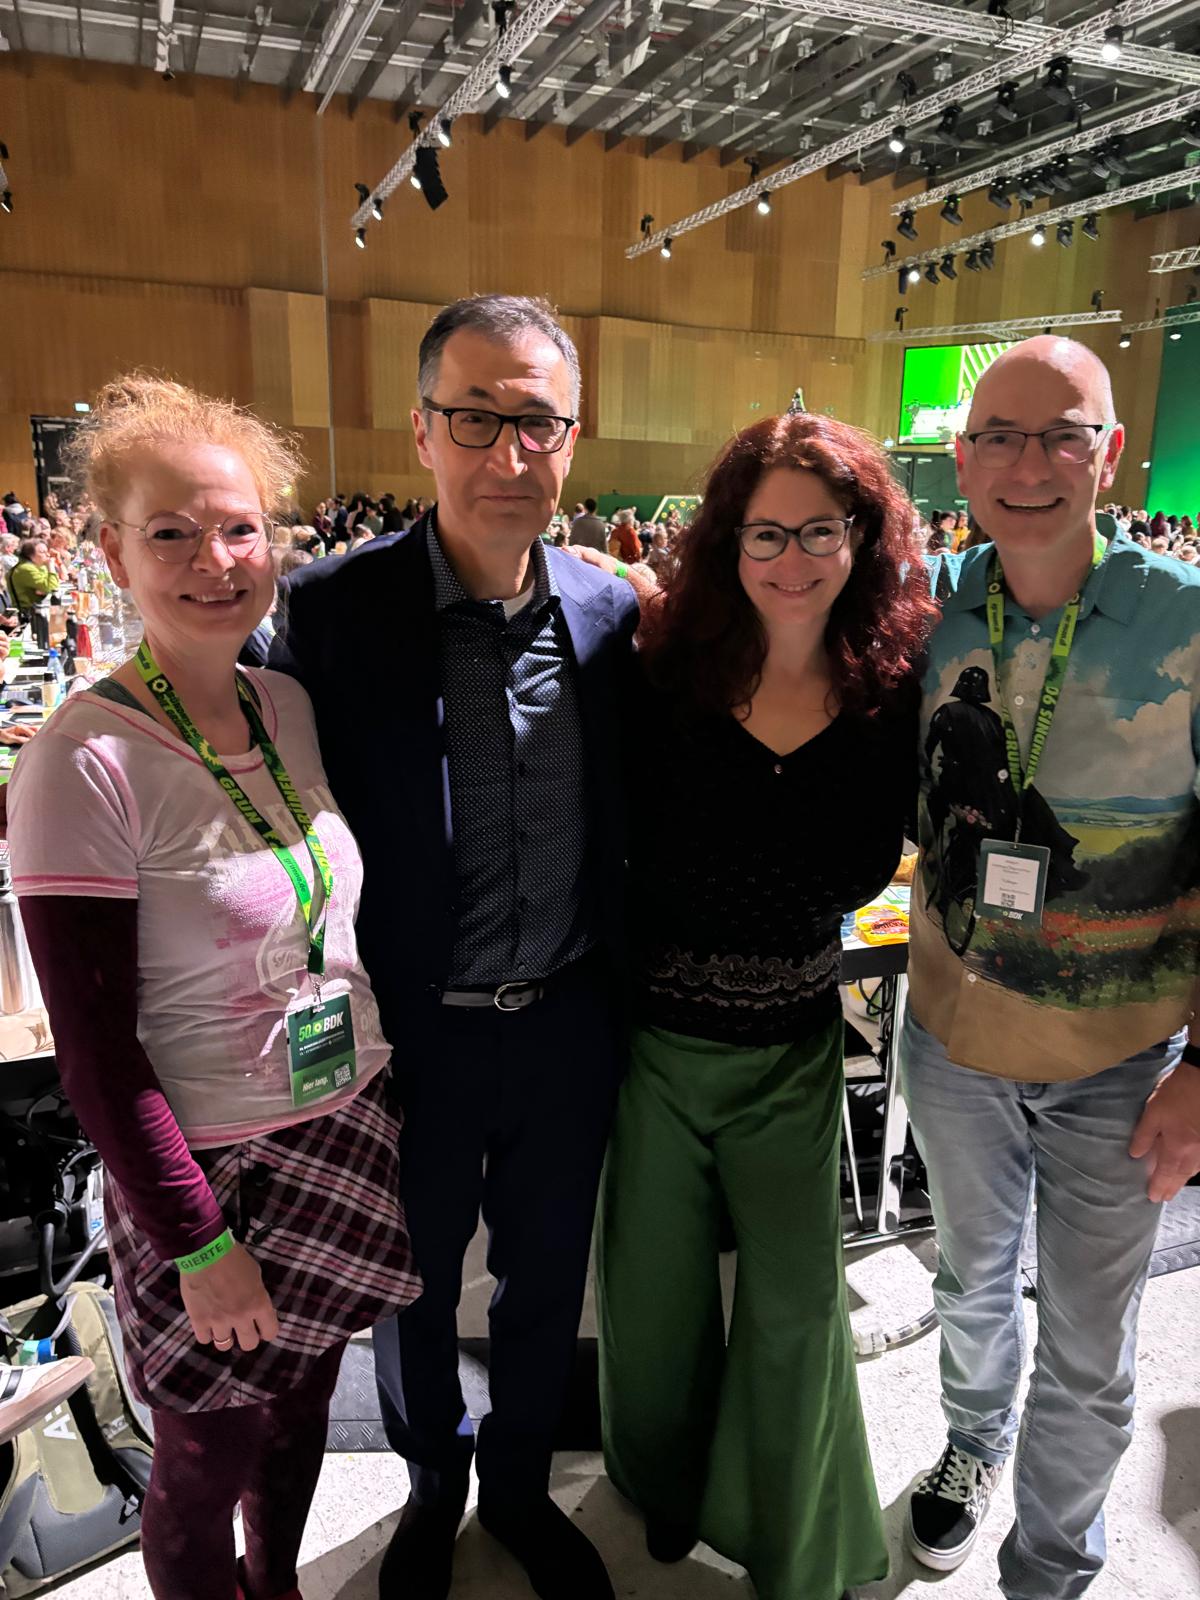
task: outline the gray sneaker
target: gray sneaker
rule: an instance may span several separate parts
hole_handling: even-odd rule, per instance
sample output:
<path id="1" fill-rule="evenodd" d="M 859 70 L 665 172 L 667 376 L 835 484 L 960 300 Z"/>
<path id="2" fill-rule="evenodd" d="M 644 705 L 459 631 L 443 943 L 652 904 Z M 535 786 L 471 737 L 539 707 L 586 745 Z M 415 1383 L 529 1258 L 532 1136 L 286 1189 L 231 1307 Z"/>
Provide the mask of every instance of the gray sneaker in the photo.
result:
<path id="1" fill-rule="evenodd" d="M 992 1495 L 1003 1473 L 1003 1466 L 989 1464 L 949 1443 L 936 1465 L 920 1479 L 909 1501 L 908 1542 L 913 1556 L 925 1566 L 940 1571 L 953 1571 L 965 1561 L 975 1542 Z"/>

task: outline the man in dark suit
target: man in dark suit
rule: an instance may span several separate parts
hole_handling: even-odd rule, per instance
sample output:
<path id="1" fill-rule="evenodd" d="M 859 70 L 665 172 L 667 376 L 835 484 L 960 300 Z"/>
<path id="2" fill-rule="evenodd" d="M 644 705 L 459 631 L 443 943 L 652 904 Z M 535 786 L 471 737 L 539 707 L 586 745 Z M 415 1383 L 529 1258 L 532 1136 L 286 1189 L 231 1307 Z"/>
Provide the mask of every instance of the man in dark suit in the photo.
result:
<path id="1" fill-rule="evenodd" d="M 455 303 L 437 316 L 420 347 L 420 407 L 412 413 L 419 458 L 437 479 L 438 503 L 408 531 L 295 574 L 284 599 L 271 664 L 295 675 L 312 696 L 328 779 L 365 858 L 358 938 L 395 1054 L 396 1085 L 405 1116 L 402 1159 L 406 1215 L 425 1292 L 416 1304 L 375 1331 L 376 1367 L 388 1440 L 409 1462 L 412 1491 L 380 1573 L 381 1600 L 445 1600 L 474 1442 L 458 1379 L 456 1316 L 463 1258 L 482 1213 L 489 1229 L 491 1410 L 478 1435 L 479 1521 L 519 1559 L 542 1600 L 611 1600 L 612 1588 L 597 1552 L 548 1496 L 550 1457 L 573 1362 L 598 1179 L 623 1061 L 619 1010 L 623 856 L 619 728 L 638 610 L 631 587 L 539 541 L 558 502 L 578 433 L 579 371 L 575 348 L 543 302 L 489 295 Z"/>
<path id="2" fill-rule="evenodd" d="M 604 520 L 597 515 L 597 503 L 592 497 L 584 501 L 585 513 L 575 518 L 570 527 L 570 541 L 573 546 L 590 548 L 602 553 L 607 553 L 608 547 L 607 525 Z"/>

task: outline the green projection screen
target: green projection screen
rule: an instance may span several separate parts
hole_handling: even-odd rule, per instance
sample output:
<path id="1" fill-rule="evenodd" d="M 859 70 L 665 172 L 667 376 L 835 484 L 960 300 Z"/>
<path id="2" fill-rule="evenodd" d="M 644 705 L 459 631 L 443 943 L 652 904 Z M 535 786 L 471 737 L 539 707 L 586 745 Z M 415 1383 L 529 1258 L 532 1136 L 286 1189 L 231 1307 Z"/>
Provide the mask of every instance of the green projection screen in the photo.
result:
<path id="1" fill-rule="evenodd" d="M 1176 342 L 1164 333 L 1163 356 L 1151 456 L 1151 470 L 1148 491 L 1148 508 L 1152 515 L 1160 509 L 1166 514 L 1196 516 L 1200 508 L 1200 432 L 1196 424 L 1196 374 L 1200 351 L 1200 323 L 1190 323 L 1179 326 L 1180 339 Z"/>
<path id="2" fill-rule="evenodd" d="M 966 345 L 940 346 L 908 349 L 905 354 L 900 413 L 897 435 L 898 444 L 934 444 L 948 441 L 964 427 L 975 386 L 980 376 L 1000 354 L 1011 347 L 1010 342 Z"/>

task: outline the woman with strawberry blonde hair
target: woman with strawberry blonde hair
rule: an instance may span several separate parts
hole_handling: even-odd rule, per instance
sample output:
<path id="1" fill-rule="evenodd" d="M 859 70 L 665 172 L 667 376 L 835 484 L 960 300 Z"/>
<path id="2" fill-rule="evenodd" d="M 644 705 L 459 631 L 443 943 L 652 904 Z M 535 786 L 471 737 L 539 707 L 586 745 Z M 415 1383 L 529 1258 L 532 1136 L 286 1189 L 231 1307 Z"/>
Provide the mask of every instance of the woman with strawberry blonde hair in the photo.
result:
<path id="1" fill-rule="evenodd" d="M 9 830 L 16 892 L 53 1028 L 62 1083 L 105 1164 L 108 1247 L 131 1388 L 154 1412 L 155 1455 L 142 1526 L 142 1554 L 155 1600 L 300 1600 L 295 1565 L 324 1450 L 330 1399 L 347 1338 L 400 1309 L 419 1292 L 398 1197 L 397 1118 L 384 1097 L 390 1054 L 353 935 L 362 873 L 357 847 L 327 788 L 307 695 L 290 677 L 235 666 L 242 643 L 268 609 L 274 590 L 270 514 L 300 470 L 290 443 L 250 415 L 172 383 L 136 373 L 104 389 L 73 442 L 81 487 L 100 510 L 102 547 L 117 584 L 131 590 L 147 631 L 138 655 L 89 691 L 71 695 L 25 752 L 9 786 Z M 246 1558 L 235 1564 L 233 1514 L 241 1502 Z"/>

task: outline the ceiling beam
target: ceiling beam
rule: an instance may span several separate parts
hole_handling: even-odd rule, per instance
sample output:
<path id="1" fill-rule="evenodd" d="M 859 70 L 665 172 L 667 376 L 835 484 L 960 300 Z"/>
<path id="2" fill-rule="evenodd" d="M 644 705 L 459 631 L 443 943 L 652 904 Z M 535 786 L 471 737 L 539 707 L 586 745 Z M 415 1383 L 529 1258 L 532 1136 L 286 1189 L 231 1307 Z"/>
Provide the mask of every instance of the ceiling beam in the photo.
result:
<path id="1" fill-rule="evenodd" d="M 196 72 L 201 41 L 206 19 L 206 4 L 201 0 L 197 13 L 197 18 L 191 43 L 186 59 L 186 71 L 193 76 Z"/>
<path id="2" fill-rule="evenodd" d="M 624 77 L 619 87 L 626 92 L 642 88 L 652 83 L 674 62 L 714 41 L 727 31 L 739 19 L 729 15 L 708 13 L 700 16 L 697 21 L 677 35 L 671 43 L 651 52 L 641 65 Z M 585 106 L 580 114 L 573 119 L 567 128 L 566 141 L 568 148 L 620 108 L 621 97 L 610 91 L 598 100 L 577 100 L 575 104 Z M 632 38 L 625 53 L 632 53 L 638 42 Z M 617 53 L 616 63 L 623 59 L 623 54 Z"/>
<path id="3" fill-rule="evenodd" d="M 317 116 L 323 115 L 334 96 L 346 71 L 354 59 L 360 46 L 374 25 L 384 0 L 368 0 L 345 47 L 342 51 L 326 84 L 317 109 Z"/>
<path id="4" fill-rule="evenodd" d="M 319 18 L 322 30 L 333 11 L 337 0 L 313 0 L 302 34 L 300 48 L 297 52 L 282 88 L 285 104 L 299 90 L 318 46 L 310 41 Z"/>
<path id="5" fill-rule="evenodd" d="M 534 62 L 533 77 L 523 85 L 522 91 L 507 109 L 498 103 L 487 111 L 482 122 L 482 132 L 487 135 L 504 116 L 514 120 L 525 119 L 540 97 L 537 90 L 545 79 L 554 74 L 578 45 L 580 39 L 603 25 L 617 8 L 622 0 L 591 0 L 590 4 L 571 21 L 563 31 Z"/>
<path id="6" fill-rule="evenodd" d="M 474 28 L 486 18 L 490 0 L 462 0 L 453 11 L 450 27 L 442 40 L 442 62 L 457 55 L 464 47 Z M 459 80 L 455 74 L 444 69 L 423 83 L 422 100 L 431 105 L 437 105 L 447 98 Z"/>
<path id="7" fill-rule="evenodd" d="M 316 93 L 327 69 L 332 63 L 339 44 L 349 28 L 358 4 L 358 0 L 335 0 L 332 9 L 326 19 L 321 36 L 314 53 L 305 70 L 302 85 L 304 92 Z"/>
<path id="8" fill-rule="evenodd" d="M 908 130 L 931 123 L 950 106 L 995 90 L 1011 76 L 1022 76 L 1035 71 L 1057 54 L 1069 55 L 1078 44 L 1102 37 L 1106 28 L 1116 22 L 1128 27 L 1171 9 L 1171 0 L 1127 0 L 1110 10 L 1094 14 L 1073 28 L 1054 31 L 1054 39 L 1020 55 L 1003 59 L 959 82 L 951 82 L 906 107 Z M 828 165 L 880 143 L 894 122 L 892 113 L 863 124 L 859 129 L 798 159 L 772 177 L 766 186 L 773 191 L 825 169 Z M 755 185 L 747 185 L 722 199 L 675 221 L 626 248 L 626 258 L 632 260 L 659 248 L 668 236 L 673 239 L 715 221 L 755 201 Z"/>
<path id="9" fill-rule="evenodd" d="M 349 108 L 352 115 L 370 94 L 398 49 L 407 39 L 420 12 L 422 0 L 401 0 L 370 61 L 362 67 L 349 98 Z"/>
<path id="10" fill-rule="evenodd" d="M 1009 23 L 1006 19 L 925 0 L 780 0 L 793 16 L 803 15 L 815 21 L 837 18 L 856 23 L 866 22 L 896 30 L 898 44 L 903 36 L 924 35 L 923 43 L 907 55 L 920 60 L 936 50 L 942 40 L 983 46 L 989 51 L 1017 55 L 1041 48 L 1051 54 L 1061 48 L 1065 29 L 1034 22 Z M 1124 47 L 1119 70 L 1168 82 L 1200 84 L 1200 60 L 1190 54 L 1129 44 Z M 1102 62 L 1102 37 L 1076 39 L 1069 52 L 1073 63 L 1099 67 L 1110 78 L 1114 68 Z M 777 134 L 801 119 L 810 107 L 802 107 L 792 113 L 773 131 Z M 1119 11 L 1144 12 L 1143 6 L 1118 8 Z M 845 95 L 848 85 L 836 85 L 838 99 Z M 1145 14 L 1168 9 L 1160 5 Z M 890 70 L 899 70 L 904 63 L 897 62 Z M 826 97 L 815 110 L 831 102 Z M 1130 14 L 1129 23 L 1140 18 Z"/>
<path id="11" fill-rule="evenodd" d="M 20 8 L 20 0 L 13 0 L 13 20 L 15 25 L 16 43 L 16 48 L 23 52 L 26 48 L 23 29 L 23 21 Z"/>

